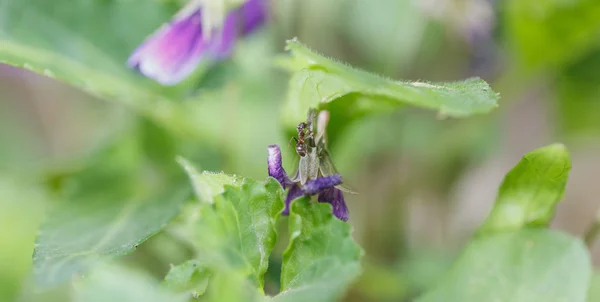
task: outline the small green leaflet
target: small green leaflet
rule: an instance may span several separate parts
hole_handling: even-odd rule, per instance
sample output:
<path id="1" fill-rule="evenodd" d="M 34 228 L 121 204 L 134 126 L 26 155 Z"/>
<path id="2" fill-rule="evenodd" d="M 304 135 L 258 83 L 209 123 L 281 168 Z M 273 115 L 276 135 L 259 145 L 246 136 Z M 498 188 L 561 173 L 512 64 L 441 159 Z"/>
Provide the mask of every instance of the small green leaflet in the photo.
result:
<path id="1" fill-rule="evenodd" d="M 177 160 L 180 165 L 184 168 L 192 183 L 192 186 L 196 195 L 201 202 L 213 203 L 213 199 L 214 197 L 223 193 L 226 185 L 231 186 L 238 186 L 245 182 L 243 178 L 233 175 L 229 175 L 222 173 L 217 173 L 206 171 L 199 173 L 195 167 L 186 159 L 182 157 L 178 157 Z"/>
<path id="2" fill-rule="evenodd" d="M 207 266 L 197 260 L 193 259 L 172 267 L 171 268 L 166 276 L 163 284 L 172 291 L 189 293 L 191 297 L 197 297 L 204 294 L 208 285 L 208 281 L 211 273 L 208 271 Z"/>
<path id="3" fill-rule="evenodd" d="M 547 226 L 553 217 L 556 206 L 563 196 L 571 165 L 569 155 L 564 145 L 560 144 L 554 144 L 533 151 L 525 155 L 522 159 L 505 177 L 500 188 L 493 210 L 479 231 L 481 233 L 486 233 L 519 229 L 526 226 Z"/>

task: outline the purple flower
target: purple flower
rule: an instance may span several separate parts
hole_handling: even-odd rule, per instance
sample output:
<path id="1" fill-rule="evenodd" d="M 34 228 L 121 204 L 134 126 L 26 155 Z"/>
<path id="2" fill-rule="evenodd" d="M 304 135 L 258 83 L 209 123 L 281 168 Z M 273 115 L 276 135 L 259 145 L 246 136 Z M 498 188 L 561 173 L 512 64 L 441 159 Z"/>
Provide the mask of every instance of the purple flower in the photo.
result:
<path id="1" fill-rule="evenodd" d="M 251 33 L 262 26 L 267 18 L 267 0 L 249 0 L 238 8 L 229 12 L 221 26 L 212 29 L 208 32 L 202 25 L 202 12 L 201 1 L 192 1 L 174 17 L 169 23 L 164 25 L 151 35 L 132 53 L 127 62 L 128 66 L 164 85 L 174 85 L 180 82 L 192 73 L 202 60 L 220 61 L 229 58 L 233 51 L 239 32 L 243 36 Z"/>
<path id="2" fill-rule="evenodd" d="M 285 207 L 281 215 L 289 215 L 291 201 L 302 196 L 309 196 L 318 195 L 318 201 L 332 204 L 333 209 L 332 213 L 338 218 L 344 221 L 348 220 L 348 210 L 345 203 L 342 191 L 335 186 L 342 184 L 342 177 L 338 174 L 323 176 L 308 180 L 302 185 L 299 181 L 295 182 L 290 179 L 282 166 L 282 161 L 280 147 L 277 145 L 270 145 L 268 148 L 268 171 L 270 176 L 278 180 L 284 189 L 289 188 L 285 201 Z"/>

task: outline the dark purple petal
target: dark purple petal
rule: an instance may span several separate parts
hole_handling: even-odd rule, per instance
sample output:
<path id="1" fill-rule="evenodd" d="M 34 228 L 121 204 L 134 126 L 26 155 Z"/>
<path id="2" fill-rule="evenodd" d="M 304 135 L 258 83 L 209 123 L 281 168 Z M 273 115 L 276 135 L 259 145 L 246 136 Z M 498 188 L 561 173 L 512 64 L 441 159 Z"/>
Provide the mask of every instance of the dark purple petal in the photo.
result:
<path id="1" fill-rule="evenodd" d="M 282 160 L 281 153 L 280 149 L 278 145 L 269 145 L 268 148 L 268 175 L 276 179 L 277 179 L 284 189 L 287 187 L 290 182 L 286 172 L 282 166 Z"/>
<path id="2" fill-rule="evenodd" d="M 268 0 L 249 0 L 238 9 L 238 15 L 241 20 L 242 35 L 246 35 L 261 27 L 265 22 L 267 18 L 268 8 Z"/>
<path id="3" fill-rule="evenodd" d="M 317 179 L 307 181 L 302 188 L 303 192 L 308 195 L 315 195 L 321 192 L 326 189 L 342 184 L 342 178 L 339 174 L 335 174 L 329 176 L 317 178 Z"/>
<path id="4" fill-rule="evenodd" d="M 323 202 L 330 203 L 333 209 L 332 212 L 336 217 L 343 221 L 347 221 L 348 219 L 349 213 L 345 203 L 342 191 L 336 188 L 328 188 L 319 194 L 318 199 L 319 202 Z"/>
<path id="5" fill-rule="evenodd" d="M 301 188 L 297 184 L 293 184 L 290 188 L 286 197 L 285 202 L 285 207 L 281 214 L 285 216 L 289 215 L 290 208 L 291 202 L 295 199 L 304 195 L 304 194 Z"/>
<path id="6" fill-rule="evenodd" d="M 202 33 L 201 16 L 202 12 L 199 8 L 186 15 L 178 15 L 169 23 L 164 25 L 144 41 L 132 54 L 128 60 L 128 65 L 138 70 L 147 77 L 151 78 L 164 85 L 173 85 L 179 82 L 192 73 L 202 59 L 203 55 L 211 45 L 211 41 L 204 39 Z"/>

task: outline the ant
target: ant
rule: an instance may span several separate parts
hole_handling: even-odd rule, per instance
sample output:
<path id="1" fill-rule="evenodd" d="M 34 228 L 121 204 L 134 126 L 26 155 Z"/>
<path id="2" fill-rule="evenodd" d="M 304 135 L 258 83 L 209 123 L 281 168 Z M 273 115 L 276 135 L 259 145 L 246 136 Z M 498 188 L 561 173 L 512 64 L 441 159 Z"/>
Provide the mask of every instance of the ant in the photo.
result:
<path id="1" fill-rule="evenodd" d="M 314 137 L 313 139 L 314 134 L 312 130 L 312 121 L 314 118 L 314 110 L 310 110 L 308 117 L 307 122 L 302 122 L 298 124 L 297 129 L 297 134 L 298 138 L 294 137 L 293 136 L 293 140 L 297 143 L 295 148 L 298 155 L 302 157 L 306 156 L 308 147 L 314 147 Z"/>

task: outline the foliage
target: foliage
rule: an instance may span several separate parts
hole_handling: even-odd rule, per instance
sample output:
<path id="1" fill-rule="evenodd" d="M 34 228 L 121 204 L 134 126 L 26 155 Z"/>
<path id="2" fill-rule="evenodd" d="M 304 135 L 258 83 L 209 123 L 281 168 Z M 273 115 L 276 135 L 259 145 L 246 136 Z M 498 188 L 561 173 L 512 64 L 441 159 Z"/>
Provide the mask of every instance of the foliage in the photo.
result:
<path id="1" fill-rule="evenodd" d="M 187 0 L 5 0 L 0 3 L 0 63 L 33 72 L 53 85 L 72 88 L 90 111 L 109 108 L 114 115 L 102 114 L 93 127 L 103 130 L 100 136 L 74 126 L 85 138 L 86 150 L 61 156 L 41 156 L 17 140 L 5 139 L 22 136 L 14 125 L 32 126 L 9 114 L 0 117 L 0 168 L 0 208 L 0 301 L 336 301 L 345 299 L 448 301 L 595 301 L 600 286 L 587 249 L 580 238 L 549 228 L 565 192 L 572 162 L 565 145 L 556 143 L 530 152 L 504 177 L 491 211 L 450 266 L 448 246 L 432 248 L 444 257 L 412 251 L 411 208 L 410 198 L 429 194 L 443 201 L 434 207 L 451 214 L 451 189 L 465 171 L 500 148 L 497 116 L 487 115 L 502 104 L 492 77 L 458 67 L 500 38 L 514 52 L 518 74 L 523 66 L 550 71 L 543 77 L 557 94 L 559 129 L 564 136 L 582 132 L 597 135 L 598 85 L 600 10 L 598 0 L 503 1 L 498 19 L 501 37 L 479 37 L 479 18 L 460 18 L 459 25 L 447 26 L 434 9 L 409 2 L 306 1 L 298 11 L 289 0 L 271 6 L 271 25 L 256 35 L 236 42 L 236 50 L 229 59 L 219 63 L 204 60 L 189 79 L 174 87 L 163 87 L 126 67 L 127 56 L 152 32 L 167 22 Z M 359 180 L 360 197 L 346 195 L 352 216 L 347 224 L 331 214 L 331 205 L 302 197 L 292 201 L 290 216 L 282 216 L 286 191 L 274 178 L 265 179 L 267 144 L 280 143 L 286 165 L 299 157 L 285 147 L 310 108 L 331 112 L 327 135 L 332 157 L 343 161 L 344 180 Z M 336 23 L 344 28 L 310 34 L 286 30 L 309 19 L 308 29 Z M 209 12 L 239 7 L 243 0 L 202 1 Z M 0 78 L 1 99 L 21 100 L 7 92 L 12 82 Z M 40 88 L 38 92 L 51 109 L 60 98 Z M 286 53 L 276 57 L 285 37 L 301 36 L 284 42 Z M 390 78 L 399 75 L 433 80 L 399 80 Z M 385 245 L 371 246 L 371 237 L 383 238 Z M 464 29 L 465 42 L 449 33 Z M 509 77 L 508 87 L 528 86 Z M 427 213 L 425 220 L 433 225 L 440 218 Z M 455 53 L 471 51 L 469 59 Z M 10 110 L 0 101 L 0 113 Z M 298 12 L 300 19 L 285 18 Z"/>
<path id="2" fill-rule="evenodd" d="M 479 301 L 495 299 L 502 301 L 585 301 L 592 273 L 590 257 L 581 239 L 559 232 L 546 229 L 555 211 L 555 206 L 562 196 L 570 167 L 569 155 L 563 145 L 555 144 L 530 152 L 508 173 L 499 190 L 499 195 L 491 214 L 484 223 L 480 231 L 464 249 L 442 281 L 418 301 Z"/>

